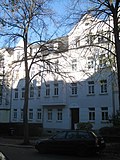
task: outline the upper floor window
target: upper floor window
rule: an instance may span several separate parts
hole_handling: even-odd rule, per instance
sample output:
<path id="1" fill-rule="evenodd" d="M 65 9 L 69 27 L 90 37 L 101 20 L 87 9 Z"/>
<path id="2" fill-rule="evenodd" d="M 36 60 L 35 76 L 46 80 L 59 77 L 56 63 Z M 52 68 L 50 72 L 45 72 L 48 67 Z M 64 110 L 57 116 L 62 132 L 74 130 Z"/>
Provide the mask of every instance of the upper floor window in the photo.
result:
<path id="1" fill-rule="evenodd" d="M 94 94 L 94 81 L 88 81 L 88 94 Z"/>
<path id="2" fill-rule="evenodd" d="M 77 59 L 73 59 L 72 62 L 72 71 L 76 71 L 77 69 Z"/>
<path id="3" fill-rule="evenodd" d="M 87 42 L 90 46 L 91 45 L 93 44 L 95 39 L 96 39 L 95 35 L 93 35 L 90 33 L 87 38 Z"/>
<path id="4" fill-rule="evenodd" d="M 49 96 L 50 94 L 50 84 L 46 84 L 46 96 Z"/>
<path id="5" fill-rule="evenodd" d="M 72 95 L 77 95 L 77 83 L 71 83 L 71 91 Z"/>
<path id="6" fill-rule="evenodd" d="M 57 63 L 59 63 L 58 59 L 55 63 L 55 72 L 59 72 L 59 64 Z"/>
<path id="7" fill-rule="evenodd" d="M 58 83 L 54 83 L 54 95 L 58 95 Z"/>
<path id="8" fill-rule="evenodd" d="M 88 69 L 90 69 L 94 68 L 94 61 L 93 57 L 88 57 Z"/>
<path id="9" fill-rule="evenodd" d="M 101 94 L 106 93 L 107 93 L 107 80 L 101 80 L 100 83 L 100 93 L 103 93 Z"/>
<path id="10" fill-rule="evenodd" d="M 18 51 L 17 54 L 17 60 L 20 60 L 20 51 Z"/>
<path id="11" fill-rule="evenodd" d="M 23 120 L 23 109 L 21 109 L 21 120 Z"/>
<path id="12" fill-rule="evenodd" d="M 37 89 L 37 96 L 40 97 L 41 93 L 41 86 L 38 86 Z"/>
<path id="13" fill-rule="evenodd" d="M 17 87 L 14 91 L 15 93 L 14 94 L 14 98 L 17 99 L 18 97 L 18 91 Z"/>
<path id="14" fill-rule="evenodd" d="M 3 87 L 2 83 L 1 85 L 0 83 L 0 95 L 2 98 Z"/>
<path id="15" fill-rule="evenodd" d="M 22 98 L 26 97 L 25 96 L 25 88 L 22 88 Z"/>
<path id="16" fill-rule="evenodd" d="M 34 96 L 34 87 L 32 86 L 30 86 L 30 98 L 33 98 Z"/>
<path id="17" fill-rule="evenodd" d="M 80 37 L 77 37 L 76 40 L 76 47 L 80 47 Z"/>
<path id="18" fill-rule="evenodd" d="M 106 58 L 105 54 L 103 54 L 99 56 L 99 68 L 105 68 L 106 66 L 106 62 L 107 64 L 106 59 Z"/>
<path id="19" fill-rule="evenodd" d="M 104 121 L 108 120 L 108 107 L 101 107 L 101 113 L 102 119 L 103 121 L 106 120 Z"/>

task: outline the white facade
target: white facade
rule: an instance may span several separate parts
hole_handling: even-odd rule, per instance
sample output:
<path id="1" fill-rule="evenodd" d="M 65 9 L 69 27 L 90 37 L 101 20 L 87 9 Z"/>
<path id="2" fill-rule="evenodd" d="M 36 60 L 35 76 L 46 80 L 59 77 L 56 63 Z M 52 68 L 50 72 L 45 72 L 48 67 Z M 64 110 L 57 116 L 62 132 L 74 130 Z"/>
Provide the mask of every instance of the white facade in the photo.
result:
<path id="1" fill-rule="evenodd" d="M 96 47 L 90 44 L 91 42 L 100 45 L 104 47 L 109 47 L 108 42 L 102 38 L 100 34 L 98 37 L 98 27 L 100 32 L 99 26 L 95 25 L 94 29 L 88 30 L 91 23 L 88 19 L 84 21 L 85 16 L 73 29 L 65 38 L 57 40 L 52 47 L 54 47 L 54 53 L 53 50 L 49 50 L 50 54 L 46 50 L 42 51 L 43 54 L 48 54 L 45 58 L 46 61 L 51 63 L 50 65 L 47 63 L 43 63 L 42 58 L 39 62 L 37 61 L 31 66 L 30 77 L 32 77 L 37 74 L 31 82 L 30 92 L 29 99 L 29 104 L 28 115 L 30 123 L 43 123 L 43 128 L 49 131 L 53 130 L 68 129 L 73 129 L 76 123 L 83 122 L 92 122 L 94 129 L 98 129 L 102 127 L 111 125 L 109 122 L 108 117 L 115 113 L 119 109 L 118 102 L 118 94 L 117 85 L 113 70 L 110 65 L 108 58 L 108 56 L 113 57 L 102 48 Z M 24 62 L 22 61 L 23 55 L 22 43 L 20 43 L 14 53 L 11 57 L 12 61 L 13 62 L 17 61 L 17 63 L 12 63 L 11 78 L 11 101 L 10 106 L 11 110 L 10 121 L 13 122 L 22 122 L 23 120 L 24 86 Z M 34 55 L 38 50 L 38 46 L 33 46 L 32 53 L 30 49 L 30 56 Z M 32 60 L 31 57 L 29 61 L 29 67 Z M 105 27 L 105 31 L 109 30 L 109 28 Z M 62 46 L 66 50 L 60 50 Z M 40 52 L 38 57 L 41 57 L 41 52 Z M 66 40 L 64 44 L 63 39 Z M 89 38 L 92 36 L 94 39 Z M 90 19 L 93 21 L 93 18 Z M 60 40 L 59 44 L 58 40 Z"/>

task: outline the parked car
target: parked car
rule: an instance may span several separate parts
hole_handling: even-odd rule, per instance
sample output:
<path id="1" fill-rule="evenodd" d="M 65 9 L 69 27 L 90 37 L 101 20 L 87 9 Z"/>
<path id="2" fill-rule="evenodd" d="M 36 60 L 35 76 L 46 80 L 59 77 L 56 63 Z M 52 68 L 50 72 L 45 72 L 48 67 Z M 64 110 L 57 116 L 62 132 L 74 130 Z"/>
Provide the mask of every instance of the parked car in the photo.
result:
<path id="1" fill-rule="evenodd" d="M 9 160 L 4 154 L 0 151 L 0 160 Z"/>
<path id="2" fill-rule="evenodd" d="M 102 137 L 98 135 L 91 131 L 77 130 L 66 130 L 68 131 L 63 131 L 47 139 L 42 140 L 38 139 L 36 142 L 35 147 L 40 153 L 49 153 L 47 152 L 54 153 L 69 153 L 81 155 L 94 153 L 101 152 L 104 148 L 105 150 L 105 143 Z"/>

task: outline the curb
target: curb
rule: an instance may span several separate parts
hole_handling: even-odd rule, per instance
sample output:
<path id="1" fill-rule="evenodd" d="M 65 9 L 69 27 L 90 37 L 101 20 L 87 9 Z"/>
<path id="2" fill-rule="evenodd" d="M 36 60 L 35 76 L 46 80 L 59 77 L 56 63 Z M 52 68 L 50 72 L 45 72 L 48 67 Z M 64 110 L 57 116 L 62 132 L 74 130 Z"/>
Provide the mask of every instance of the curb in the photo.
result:
<path id="1" fill-rule="evenodd" d="M 32 145 L 21 145 L 23 144 L 19 145 L 15 144 L 10 144 L 0 143 L 0 146 L 6 146 L 11 147 L 24 148 L 34 148 L 34 146 Z"/>

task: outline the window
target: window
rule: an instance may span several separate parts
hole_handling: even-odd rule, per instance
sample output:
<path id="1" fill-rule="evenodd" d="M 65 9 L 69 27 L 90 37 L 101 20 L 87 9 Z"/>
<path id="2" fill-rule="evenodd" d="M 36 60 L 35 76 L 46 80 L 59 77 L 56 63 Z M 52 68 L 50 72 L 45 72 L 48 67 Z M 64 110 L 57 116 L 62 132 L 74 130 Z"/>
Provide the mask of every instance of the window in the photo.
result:
<path id="1" fill-rule="evenodd" d="M 58 83 L 54 83 L 54 95 L 58 95 Z"/>
<path id="2" fill-rule="evenodd" d="M 58 66 L 59 61 L 57 60 L 55 63 L 55 71 L 56 73 L 59 72 L 59 64 Z"/>
<path id="3" fill-rule="evenodd" d="M 29 120 L 33 120 L 33 109 L 29 109 Z"/>
<path id="4" fill-rule="evenodd" d="M 77 59 L 73 59 L 72 62 L 72 71 L 76 71 L 77 69 Z"/>
<path id="5" fill-rule="evenodd" d="M 4 85 L 0 84 L 0 96 L 2 97 L 3 86 Z M 1 81 L 1 83 L 2 83 L 2 82 Z"/>
<path id="6" fill-rule="evenodd" d="M 88 81 L 88 94 L 94 94 L 94 81 Z"/>
<path id="7" fill-rule="evenodd" d="M 102 118 L 102 121 L 104 121 L 108 120 L 108 107 L 101 107 L 101 112 L 102 116 L 101 114 Z"/>
<path id="8" fill-rule="evenodd" d="M 89 119 L 90 121 L 94 121 L 95 119 L 95 108 L 89 108 Z"/>
<path id="9" fill-rule="evenodd" d="M 41 86 L 38 86 L 37 89 L 37 96 L 40 97 L 41 93 Z"/>
<path id="10" fill-rule="evenodd" d="M 30 98 L 33 98 L 34 96 L 34 87 L 32 86 L 30 86 Z"/>
<path id="11" fill-rule="evenodd" d="M 77 37 L 76 40 L 76 47 L 80 47 L 80 37 Z"/>
<path id="12" fill-rule="evenodd" d="M 14 109 L 13 112 L 13 118 L 16 119 L 17 119 L 17 109 Z"/>
<path id="13" fill-rule="evenodd" d="M 17 54 L 17 60 L 20 60 L 20 51 L 18 51 Z"/>
<path id="14" fill-rule="evenodd" d="M 57 119 L 58 121 L 62 121 L 62 109 L 58 109 L 57 112 Z"/>
<path id="15" fill-rule="evenodd" d="M 50 84 L 46 84 L 46 96 L 49 96 L 50 94 Z"/>
<path id="16" fill-rule="evenodd" d="M 100 87 L 101 87 L 100 91 L 102 94 L 107 93 L 107 80 L 101 80 L 100 83 Z"/>
<path id="17" fill-rule="evenodd" d="M 72 95 L 77 95 L 77 83 L 71 83 L 71 89 Z"/>
<path id="18" fill-rule="evenodd" d="M 48 109 L 48 120 L 51 121 L 52 119 L 52 109 Z"/>
<path id="19" fill-rule="evenodd" d="M 0 106 L 2 103 L 2 96 L 0 96 Z"/>
<path id="20" fill-rule="evenodd" d="M 18 89 L 13 90 L 15 91 L 15 95 L 14 96 L 16 100 L 18 97 Z"/>
<path id="21" fill-rule="evenodd" d="M 24 98 L 25 94 L 25 88 L 22 88 L 22 98 Z"/>
<path id="22" fill-rule="evenodd" d="M 101 54 L 103 55 L 100 55 L 99 60 L 99 68 L 101 69 L 106 67 L 106 58 L 105 54 Z"/>
<path id="23" fill-rule="evenodd" d="M 95 35 L 93 35 L 90 33 L 87 38 L 87 42 L 90 46 L 91 45 L 93 44 L 95 39 L 96 39 Z"/>
<path id="24" fill-rule="evenodd" d="M 90 69 L 94 68 L 94 61 L 93 57 L 88 57 L 88 69 Z"/>
<path id="25" fill-rule="evenodd" d="M 23 120 L 23 109 L 21 109 L 21 120 Z"/>
<path id="26" fill-rule="evenodd" d="M 41 109 L 37 109 L 37 120 L 41 120 L 42 118 L 42 114 Z"/>

